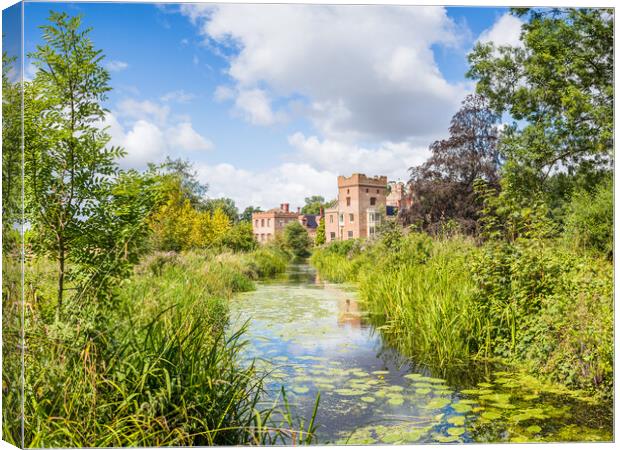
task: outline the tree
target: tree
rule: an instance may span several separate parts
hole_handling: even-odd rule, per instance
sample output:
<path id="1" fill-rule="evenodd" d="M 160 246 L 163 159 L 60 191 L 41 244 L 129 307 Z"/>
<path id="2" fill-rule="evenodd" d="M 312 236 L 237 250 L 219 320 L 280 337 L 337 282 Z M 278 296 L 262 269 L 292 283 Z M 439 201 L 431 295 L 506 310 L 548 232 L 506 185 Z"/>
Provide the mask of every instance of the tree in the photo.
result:
<path id="1" fill-rule="evenodd" d="M 513 177 L 521 179 L 515 186 L 526 203 L 532 191 L 545 189 L 550 176 L 559 171 L 581 176 L 596 171 L 611 169 L 613 144 L 613 62 L 614 22 L 612 9 L 597 9 L 582 8 L 545 10 L 517 9 L 512 13 L 528 19 L 521 28 L 522 47 L 496 47 L 493 43 L 477 44 L 469 56 L 470 68 L 468 76 L 477 81 L 477 92 L 488 98 L 492 109 L 498 114 L 507 114 L 514 122 L 504 130 L 499 149 L 504 159 L 511 162 L 505 169 L 520 172 Z"/>
<path id="2" fill-rule="evenodd" d="M 284 229 L 283 234 L 284 248 L 297 257 L 305 257 L 310 254 L 309 250 L 310 250 L 312 243 L 307 231 L 298 221 L 291 221 Z"/>
<path id="3" fill-rule="evenodd" d="M 236 223 L 239 219 L 239 213 L 234 201 L 229 198 L 216 198 L 207 200 L 203 208 L 206 211 L 213 213 L 218 209 L 222 211 L 228 218 L 231 223 Z"/>
<path id="4" fill-rule="evenodd" d="M 257 212 L 261 212 L 262 211 L 260 207 L 247 206 L 244 210 L 239 219 L 240 221 L 247 222 L 251 223 L 252 219 L 252 214 Z"/>
<path id="5" fill-rule="evenodd" d="M 101 105 L 109 89 L 109 74 L 101 64 L 103 57 L 100 50 L 96 50 L 88 36 L 90 29 L 81 29 L 81 17 L 70 17 L 65 13 L 52 12 L 49 18 L 50 24 L 42 26 L 45 44 L 37 46 L 36 51 L 29 55 L 38 69 L 35 79 L 29 83 L 25 115 L 27 132 L 39 137 L 26 140 L 25 165 L 28 217 L 37 233 L 42 250 L 57 260 L 57 308 L 61 311 L 68 260 L 78 258 L 81 249 L 76 246 L 83 233 L 88 218 L 105 205 L 105 199 L 113 177 L 117 171 L 116 159 L 124 154 L 121 148 L 107 147 L 110 137 L 100 126 L 105 112 Z"/>
<path id="6" fill-rule="evenodd" d="M 205 196 L 208 190 L 208 184 L 202 183 L 198 180 L 197 173 L 193 170 L 193 166 L 191 162 L 179 158 L 174 160 L 167 155 L 165 163 L 157 165 L 149 163 L 148 168 L 149 172 L 156 173 L 178 179 L 182 193 L 189 201 L 193 208 L 204 208 L 206 204 Z"/>
<path id="7" fill-rule="evenodd" d="M 243 221 L 232 226 L 222 238 L 221 242 L 223 246 L 234 251 L 249 251 L 254 250 L 257 246 L 257 242 L 254 235 L 252 225 L 247 222 Z"/>
<path id="8" fill-rule="evenodd" d="M 474 191 L 474 182 L 479 178 L 493 185 L 497 184 L 498 178 L 499 161 L 496 145 L 498 133 L 496 124 L 498 118 L 490 109 L 485 99 L 477 95 L 470 95 L 463 101 L 461 109 L 452 117 L 449 138 L 434 142 L 430 147 L 432 155 L 423 165 L 410 168 L 411 177 L 409 181 L 414 197 L 413 205 L 401 215 L 404 221 L 410 224 L 416 224 L 426 231 L 437 233 L 442 225 L 451 220 L 457 221 L 465 232 L 472 232 L 476 231 L 476 222 L 481 206 Z"/>
<path id="9" fill-rule="evenodd" d="M 316 234 L 315 240 L 315 244 L 317 245 L 321 245 L 325 243 L 326 241 L 325 222 L 325 218 L 321 217 L 319 221 L 319 223 Z"/>
<path id="10" fill-rule="evenodd" d="M 317 215 L 321 213 L 321 209 L 325 209 L 330 206 L 331 202 L 326 202 L 323 196 L 314 195 L 310 197 L 305 198 L 305 204 L 300 211 L 304 214 L 310 214 Z"/>

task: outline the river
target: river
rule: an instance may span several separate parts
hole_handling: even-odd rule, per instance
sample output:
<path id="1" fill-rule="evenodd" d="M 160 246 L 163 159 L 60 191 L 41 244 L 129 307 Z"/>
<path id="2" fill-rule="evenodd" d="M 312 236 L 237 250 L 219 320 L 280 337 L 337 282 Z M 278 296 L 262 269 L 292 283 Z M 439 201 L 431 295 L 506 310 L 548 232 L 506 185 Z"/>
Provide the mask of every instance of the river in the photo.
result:
<path id="1" fill-rule="evenodd" d="M 612 421 L 609 409 L 557 386 L 548 386 L 525 374 L 499 370 L 465 371 L 462 376 L 452 376 L 445 379 L 429 370 L 417 367 L 384 342 L 380 332 L 365 321 L 352 287 L 321 282 L 313 268 L 304 264 L 291 266 L 284 277 L 275 281 L 259 283 L 256 290 L 236 296 L 231 303 L 232 330 L 247 321 L 247 345 L 243 352 L 244 364 L 255 360 L 258 367 L 269 372 L 267 380 L 268 396 L 275 397 L 284 386 L 294 415 L 309 418 L 319 391 L 320 401 L 316 420 L 318 443 L 372 444 L 377 443 L 487 442 L 560 441 L 612 441 Z"/>

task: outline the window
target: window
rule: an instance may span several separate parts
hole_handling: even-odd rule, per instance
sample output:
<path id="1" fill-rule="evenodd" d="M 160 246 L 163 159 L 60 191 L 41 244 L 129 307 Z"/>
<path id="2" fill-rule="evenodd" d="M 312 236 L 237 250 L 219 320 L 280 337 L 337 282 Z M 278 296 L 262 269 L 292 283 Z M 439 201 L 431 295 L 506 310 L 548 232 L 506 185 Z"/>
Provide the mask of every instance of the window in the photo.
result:
<path id="1" fill-rule="evenodd" d="M 347 194 L 349 194 L 349 189 L 347 189 Z"/>
<path id="2" fill-rule="evenodd" d="M 264 241 L 264 234 L 261 234 L 260 236 L 260 240 L 263 241 Z"/>
<path id="3" fill-rule="evenodd" d="M 374 226 L 370 226 L 369 229 L 369 234 L 370 236 L 374 236 L 375 232 L 375 228 Z"/>
<path id="4" fill-rule="evenodd" d="M 377 194 L 380 192 L 378 188 L 376 192 L 377 192 Z"/>
<path id="5" fill-rule="evenodd" d="M 353 231 L 348 231 L 348 238 L 353 238 Z"/>
<path id="6" fill-rule="evenodd" d="M 339 225 L 342 226 L 344 225 L 344 214 L 339 214 Z"/>
<path id="7" fill-rule="evenodd" d="M 336 233 L 334 232 L 330 232 L 330 238 L 331 240 L 335 240 L 336 236 Z"/>
<path id="8" fill-rule="evenodd" d="M 370 192 L 369 191 L 368 187 L 367 189 L 366 187 L 366 193 Z"/>
<path id="9" fill-rule="evenodd" d="M 376 197 L 371 197 L 370 200 L 370 205 L 372 206 L 376 205 Z"/>
<path id="10" fill-rule="evenodd" d="M 267 225 L 269 228 L 270 224 L 270 219 L 267 219 Z"/>
<path id="11" fill-rule="evenodd" d="M 330 223 L 333 223 L 333 220 L 334 216 L 332 215 L 330 215 Z"/>
<path id="12" fill-rule="evenodd" d="M 259 225 L 259 221 L 257 218 L 255 221 L 255 226 L 258 227 Z"/>
<path id="13" fill-rule="evenodd" d="M 265 220 L 263 219 L 261 219 L 261 227 L 264 227 L 265 225 Z"/>
<path id="14" fill-rule="evenodd" d="M 351 199 L 350 197 L 346 197 L 346 206 L 351 206 Z"/>
<path id="15" fill-rule="evenodd" d="M 349 214 L 349 222 L 352 223 L 354 222 L 354 214 Z"/>

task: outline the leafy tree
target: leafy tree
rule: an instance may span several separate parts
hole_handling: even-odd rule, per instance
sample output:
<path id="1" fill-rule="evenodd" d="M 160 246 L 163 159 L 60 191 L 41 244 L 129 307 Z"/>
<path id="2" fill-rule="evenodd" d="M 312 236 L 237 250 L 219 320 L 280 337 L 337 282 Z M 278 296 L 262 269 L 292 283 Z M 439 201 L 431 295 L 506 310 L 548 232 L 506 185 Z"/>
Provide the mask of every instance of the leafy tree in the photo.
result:
<path id="1" fill-rule="evenodd" d="M 411 175 L 410 182 L 414 198 L 413 206 L 402 214 L 406 223 L 416 224 L 426 231 L 437 233 L 442 224 L 455 219 L 466 232 L 474 232 L 480 208 L 474 189 L 474 180 L 483 179 L 494 185 L 498 180 L 499 160 L 496 145 L 498 133 L 496 125 L 497 117 L 490 109 L 485 99 L 477 95 L 470 95 L 463 101 L 461 109 L 452 117 L 449 138 L 434 142 L 430 147 L 432 155 L 425 163 L 417 167 L 410 168 Z"/>
<path id="2" fill-rule="evenodd" d="M 330 206 L 332 202 L 326 202 L 323 196 L 314 195 L 310 197 L 305 198 L 305 204 L 300 211 L 304 214 L 311 214 L 316 215 L 320 214 L 322 208 L 324 210 Z"/>
<path id="3" fill-rule="evenodd" d="M 283 236 L 283 241 L 285 249 L 297 257 L 305 257 L 309 255 L 312 242 L 306 229 L 297 221 L 292 221 L 284 227 Z"/>
<path id="4" fill-rule="evenodd" d="M 251 223 L 252 219 L 252 214 L 257 212 L 261 212 L 262 211 L 260 207 L 257 207 L 249 206 L 245 208 L 243 212 L 240 216 L 240 221 L 242 221 Z"/>
<path id="5" fill-rule="evenodd" d="M 157 173 L 171 178 L 175 178 L 179 181 L 181 189 L 185 197 L 189 199 L 191 205 L 196 208 L 204 207 L 206 203 L 205 196 L 208 190 L 208 185 L 200 182 L 197 177 L 197 173 L 193 169 L 192 162 L 181 159 L 173 159 L 167 156 L 165 162 L 158 165 L 151 163 L 148 164 L 149 172 Z"/>
<path id="6" fill-rule="evenodd" d="M 21 130 L 22 126 L 21 107 L 21 88 L 19 83 L 13 82 L 9 79 L 9 73 L 14 69 L 15 57 L 8 57 L 7 53 L 3 51 L 2 60 L 2 172 L 2 218 L 3 250 L 7 252 L 16 246 L 18 239 L 18 233 L 13 228 L 21 222 L 21 189 L 22 185 L 21 170 L 22 157 L 21 152 Z"/>
<path id="7" fill-rule="evenodd" d="M 315 240 L 315 244 L 317 245 L 321 245 L 325 243 L 326 241 L 325 222 L 325 218 L 321 217 L 319 221 L 319 226 L 318 224 Z"/>
<path id="8" fill-rule="evenodd" d="M 210 199 L 206 201 L 203 210 L 213 213 L 218 209 L 222 211 L 228 218 L 231 223 L 236 223 L 239 219 L 239 213 L 234 201 L 229 198 L 218 198 L 214 199 Z"/>
<path id="9" fill-rule="evenodd" d="M 613 10 L 581 8 L 542 10 L 523 9 L 513 10 L 514 14 L 528 18 L 522 29 L 522 47 L 497 47 L 492 43 L 477 45 L 469 56 L 470 66 L 468 76 L 477 80 L 477 92 L 488 98 L 492 109 L 498 114 L 508 114 L 514 123 L 504 130 L 499 149 L 506 160 L 515 162 L 504 169 L 519 172 L 520 183 L 515 185 L 526 199 L 535 190 L 543 189 L 549 177 L 558 171 L 574 174 L 610 169 L 612 160 L 613 138 Z"/>
<path id="10" fill-rule="evenodd" d="M 25 116 L 27 133 L 38 137 L 26 140 L 25 168 L 28 218 L 37 232 L 42 251 L 57 260 L 57 306 L 60 311 L 64 294 L 68 260 L 82 258 L 83 249 L 76 245 L 81 239 L 89 217 L 105 206 L 105 201 L 112 179 L 117 171 L 115 159 L 123 155 L 121 148 L 107 147 L 109 135 L 99 126 L 104 117 L 104 110 L 101 105 L 109 89 L 109 74 L 101 65 L 102 55 L 100 50 L 96 50 L 88 36 L 90 29 L 81 29 L 81 17 L 70 17 L 65 13 L 52 12 L 49 18 L 50 24 L 42 26 L 45 44 L 37 46 L 36 51 L 29 55 L 38 69 L 35 79 L 29 84 Z"/>
<path id="11" fill-rule="evenodd" d="M 254 250 L 257 246 L 257 242 L 254 235 L 251 223 L 241 221 L 230 228 L 221 240 L 222 245 L 225 247 L 235 251 L 249 251 Z"/>

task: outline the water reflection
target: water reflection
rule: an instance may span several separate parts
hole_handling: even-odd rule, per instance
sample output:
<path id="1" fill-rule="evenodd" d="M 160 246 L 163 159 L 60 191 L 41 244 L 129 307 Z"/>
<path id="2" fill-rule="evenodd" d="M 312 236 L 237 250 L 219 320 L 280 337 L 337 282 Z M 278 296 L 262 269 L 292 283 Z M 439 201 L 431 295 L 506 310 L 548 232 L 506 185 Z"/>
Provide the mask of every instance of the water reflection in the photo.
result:
<path id="1" fill-rule="evenodd" d="M 320 443 L 370 444 L 375 443 L 451 442 L 574 439 L 585 435 L 591 440 L 610 438 L 605 425 L 575 423 L 572 413 L 563 406 L 568 402 L 565 392 L 547 392 L 545 386 L 533 385 L 530 379 L 523 379 L 488 366 L 481 366 L 465 375 L 457 369 L 451 374 L 439 374 L 430 368 L 414 366 L 405 358 L 366 320 L 354 291 L 321 282 L 312 268 L 298 263 L 282 278 L 274 282 L 260 284 L 256 291 L 240 295 L 232 301 L 233 328 L 250 319 L 245 357 L 248 362 L 256 358 L 258 366 L 270 373 L 267 387 L 272 399 L 284 387 L 289 394 L 294 414 L 305 417 L 310 416 L 317 393 L 321 392 L 321 402 L 317 419 L 319 424 L 318 435 Z"/>

